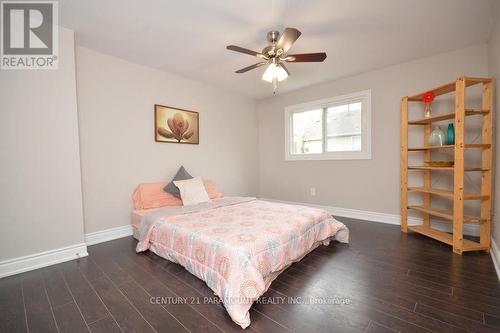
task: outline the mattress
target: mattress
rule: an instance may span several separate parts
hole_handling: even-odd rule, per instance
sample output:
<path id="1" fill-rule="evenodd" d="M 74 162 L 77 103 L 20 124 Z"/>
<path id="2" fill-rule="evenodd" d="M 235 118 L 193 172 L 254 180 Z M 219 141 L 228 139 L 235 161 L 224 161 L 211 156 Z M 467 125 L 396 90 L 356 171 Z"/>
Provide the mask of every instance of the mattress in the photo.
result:
<path id="1" fill-rule="evenodd" d="M 138 230 L 140 226 L 143 216 L 148 213 L 151 212 L 158 210 L 160 208 L 155 208 L 153 209 L 152 209 L 133 210 L 131 214 L 131 221 L 133 230 L 133 234 L 134 238 L 138 239 Z"/>
<path id="2" fill-rule="evenodd" d="M 349 235 L 348 229 L 324 210 L 309 207 L 267 202 L 250 198 L 223 198 L 199 205 L 161 208 L 152 213 L 141 211 L 134 214 L 136 218 L 144 216 L 136 236 L 139 240 L 137 247 L 138 252 L 149 250 L 166 259 L 179 264 L 204 281 L 221 300 L 232 319 L 244 329 L 250 324 L 249 310 L 253 302 L 266 291 L 273 280 L 289 265 L 300 260 L 318 245 L 328 245 L 331 239 L 347 243 Z"/>

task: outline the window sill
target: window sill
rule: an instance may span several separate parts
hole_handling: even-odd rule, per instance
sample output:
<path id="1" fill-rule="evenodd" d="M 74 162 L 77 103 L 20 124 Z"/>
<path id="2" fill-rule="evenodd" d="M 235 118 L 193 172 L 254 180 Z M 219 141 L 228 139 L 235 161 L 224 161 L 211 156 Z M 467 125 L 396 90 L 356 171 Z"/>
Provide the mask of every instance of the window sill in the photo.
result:
<path id="1" fill-rule="evenodd" d="M 285 161 L 299 161 L 303 160 L 312 161 L 316 160 L 320 161 L 325 160 L 371 160 L 372 158 L 371 152 L 341 152 L 337 153 L 331 153 L 313 154 L 293 155 L 289 155 L 285 156 Z"/>

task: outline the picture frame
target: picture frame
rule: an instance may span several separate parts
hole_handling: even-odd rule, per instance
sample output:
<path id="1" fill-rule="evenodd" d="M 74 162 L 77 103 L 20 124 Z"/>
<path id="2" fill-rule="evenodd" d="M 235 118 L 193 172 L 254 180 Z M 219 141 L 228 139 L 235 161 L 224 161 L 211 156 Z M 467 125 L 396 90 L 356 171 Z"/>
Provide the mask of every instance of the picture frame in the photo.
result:
<path id="1" fill-rule="evenodd" d="M 194 111 L 187 110 L 163 105 L 155 104 L 154 107 L 154 132 L 155 142 L 166 143 L 195 144 L 199 144 L 199 113 Z"/>

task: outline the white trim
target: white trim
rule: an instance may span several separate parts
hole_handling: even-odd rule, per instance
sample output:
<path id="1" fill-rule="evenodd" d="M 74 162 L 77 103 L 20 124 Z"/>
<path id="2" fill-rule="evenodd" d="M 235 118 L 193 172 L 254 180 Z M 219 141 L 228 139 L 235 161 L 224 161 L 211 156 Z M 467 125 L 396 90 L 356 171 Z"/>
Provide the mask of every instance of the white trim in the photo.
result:
<path id="1" fill-rule="evenodd" d="M 81 243 L 65 247 L 16 258 L 5 260 L 0 262 L 0 278 L 28 271 L 48 266 L 67 261 L 76 259 L 87 256 L 87 247 L 85 243 Z"/>
<path id="2" fill-rule="evenodd" d="M 123 226 L 107 229 L 95 232 L 85 234 L 85 241 L 87 245 L 92 245 L 112 240 L 129 236 L 133 235 L 133 229 L 131 224 Z"/>
<path id="3" fill-rule="evenodd" d="M 308 160 L 347 160 L 368 159 L 372 159 L 372 136 L 371 132 L 372 122 L 371 95 L 371 89 L 315 101 L 285 107 L 285 161 Z M 346 104 L 354 100 L 362 100 L 362 110 L 361 114 L 362 122 L 362 130 L 361 135 L 362 147 L 362 151 L 329 152 L 325 151 L 325 147 L 323 147 L 324 152 L 319 154 L 291 154 L 291 145 L 293 141 L 291 139 L 292 117 L 292 113 L 308 111 L 314 109 L 323 109 L 323 145 L 325 145 L 326 130 L 325 109 L 332 106 Z"/>
<path id="4" fill-rule="evenodd" d="M 289 154 L 289 151 L 287 151 L 286 161 L 319 160 L 369 160 L 373 158 L 371 152 L 365 151 L 353 151 L 333 152 L 319 153 L 301 154 L 299 155 Z"/>
<path id="5" fill-rule="evenodd" d="M 130 236 L 133 234 L 133 229 L 131 225 L 123 226 L 85 234 L 85 243 L 78 244 L 52 250 L 42 252 L 26 256 L 5 260 L 0 262 L 0 278 L 40 268 L 83 257 L 88 256 L 87 249 L 87 245 L 91 245 L 112 240 L 119 238 Z"/>
<path id="6" fill-rule="evenodd" d="M 280 200 L 275 199 L 261 198 L 261 200 L 291 204 L 309 206 L 323 209 L 328 211 L 331 215 L 356 219 L 365 221 L 382 223 L 396 225 L 400 225 L 400 215 L 369 211 L 346 208 L 328 206 L 297 202 Z M 474 236 L 479 236 L 480 231 L 477 225 L 464 225 L 464 234 Z M 433 222 L 433 228 L 447 232 L 451 232 L 451 228 L 450 224 L 443 222 Z M 417 217 L 408 217 L 408 225 L 418 225 L 422 224 L 422 219 Z"/>
<path id="7" fill-rule="evenodd" d="M 497 275 L 500 281 L 500 249 L 493 238 L 491 238 L 491 248 L 490 252 L 491 256 Z"/>

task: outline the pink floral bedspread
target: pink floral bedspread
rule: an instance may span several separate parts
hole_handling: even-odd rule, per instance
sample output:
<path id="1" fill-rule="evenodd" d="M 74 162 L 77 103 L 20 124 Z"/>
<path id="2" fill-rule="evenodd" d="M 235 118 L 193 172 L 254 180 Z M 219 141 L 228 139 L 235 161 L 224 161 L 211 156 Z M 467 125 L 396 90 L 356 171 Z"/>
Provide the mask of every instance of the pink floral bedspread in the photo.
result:
<path id="1" fill-rule="evenodd" d="M 249 310 L 253 302 L 267 290 L 270 284 L 284 268 L 299 260 L 320 244 L 328 245 L 331 238 L 342 242 L 348 243 L 348 230 L 345 225 L 337 221 L 324 210 L 315 208 L 256 200 L 252 200 L 234 204 L 216 205 L 212 208 L 182 214 L 157 216 L 138 245 L 137 252 L 149 249 L 160 256 L 183 266 L 190 272 L 206 282 L 209 287 L 220 297 L 232 320 L 244 328 L 250 325 Z"/>

